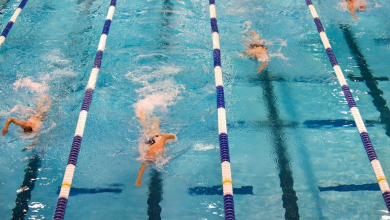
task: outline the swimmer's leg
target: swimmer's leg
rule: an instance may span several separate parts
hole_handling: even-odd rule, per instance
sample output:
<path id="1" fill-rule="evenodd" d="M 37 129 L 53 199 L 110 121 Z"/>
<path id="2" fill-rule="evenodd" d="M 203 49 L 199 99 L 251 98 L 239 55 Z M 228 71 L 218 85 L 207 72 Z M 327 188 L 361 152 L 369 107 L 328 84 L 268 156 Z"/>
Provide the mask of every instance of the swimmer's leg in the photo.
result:
<path id="1" fill-rule="evenodd" d="M 52 99 L 48 98 L 47 99 L 46 105 L 42 108 L 42 112 L 45 112 L 49 110 L 51 106 L 51 100 Z"/>
<path id="2" fill-rule="evenodd" d="M 257 73 L 259 73 L 267 66 L 268 62 L 267 59 L 266 62 L 265 60 L 257 71 Z"/>
<path id="3" fill-rule="evenodd" d="M 22 149 L 21 151 L 25 151 L 30 149 L 34 147 L 34 144 L 31 144 L 23 148 Z"/>
<path id="4" fill-rule="evenodd" d="M 39 142 L 39 138 L 35 138 L 35 140 L 29 145 L 21 149 L 23 150 L 20 151 L 24 151 L 32 149 L 34 146 L 35 148 L 35 145 Z"/>
<path id="5" fill-rule="evenodd" d="M 40 114 L 49 110 L 51 105 L 51 100 L 45 93 L 42 98 L 38 104 L 38 105 L 35 111 L 37 113 L 35 114 Z M 44 106 L 45 100 L 47 100 L 45 105 Z"/>

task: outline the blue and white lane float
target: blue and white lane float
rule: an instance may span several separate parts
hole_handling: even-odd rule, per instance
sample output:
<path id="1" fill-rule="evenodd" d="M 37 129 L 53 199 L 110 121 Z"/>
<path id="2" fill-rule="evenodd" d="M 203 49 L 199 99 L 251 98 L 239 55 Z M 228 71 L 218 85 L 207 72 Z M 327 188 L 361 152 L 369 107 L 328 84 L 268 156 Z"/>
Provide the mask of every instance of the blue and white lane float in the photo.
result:
<path id="1" fill-rule="evenodd" d="M 91 72 L 89 80 L 87 85 L 85 94 L 80 113 L 70 153 L 63 180 L 57 204 L 54 216 L 54 220 L 62 220 L 64 217 L 68 199 L 73 177 L 79 153 L 88 112 L 92 99 L 93 92 L 101 65 L 102 58 L 106 43 L 107 37 L 112 19 L 115 11 L 116 0 L 111 0 L 111 2 L 106 20 L 103 29 L 100 39 L 97 52 L 95 57 L 94 66 Z"/>
<path id="2" fill-rule="evenodd" d="M 17 18 L 20 13 L 26 4 L 28 0 L 22 0 L 22 1 L 18 7 L 15 11 L 13 15 L 10 19 L 5 28 L 0 36 L 0 46 L 4 43 L 5 39 L 7 36 L 12 27 L 16 21 Z"/>
<path id="3" fill-rule="evenodd" d="M 355 121 L 357 127 L 361 137 L 362 141 L 376 177 L 388 210 L 390 213 L 390 189 L 382 168 L 378 159 L 371 141 L 364 123 L 346 81 L 346 80 L 340 67 L 334 54 L 328 39 L 318 15 L 315 8 L 310 0 L 306 0 L 306 3 L 309 8 L 324 46 L 327 54 L 335 72 L 345 97 Z"/>
<path id="4" fill-rule="evenodd" d="M 231 220 L 235 219 L 234 207 L 233 192 L 233 188 L 231 175 L 231 171 L 229 150 L 227 130 L 226 117 L 225 103 L 224 98 L 224 92 L 222 74 L 221 64 L 220 47 L 219 36 L 217 24 L 215 0 L 209 0 L 210 18 L 212 33 L 213 45 L 214 67 L 217 97 L 218 119 L 219 138 L 220 150 L 221 163 L 222 171 L 222 180 L 224 200 L 224 209 L 225 219 Z"/>

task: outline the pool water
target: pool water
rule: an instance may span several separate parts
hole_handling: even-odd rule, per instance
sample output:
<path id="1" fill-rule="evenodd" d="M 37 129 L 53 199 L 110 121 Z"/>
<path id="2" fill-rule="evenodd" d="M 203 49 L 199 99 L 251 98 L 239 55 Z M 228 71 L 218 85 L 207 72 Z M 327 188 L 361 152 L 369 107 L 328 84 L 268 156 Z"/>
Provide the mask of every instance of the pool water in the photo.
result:
<path id="1" fill-rule="evenodd" d="M 105 48 L 103 59 L 88 117 L 66 212 L 64 219 L 224 219 L 223 200 L 219 187 L 222 181 L 219 151 L 216 101 L 208 0 L 149 0 L 145 1 L 118 1 Z M 322 45 L 312 18 L 304 0 L 268 1 L 216 1 L 218 25 L 220 35 L 233 187 L 238 189 L 234 195 L 236 219 L 297 219 L 297 214 L 303 219 L 385 219 L 387 215 L 386 206 L 347 104 Z M 86 87 L 110 1 L 94 0 L 43 1 L 29 1 L 20 14 L 0 50 L 0 124 L 4 124 L 8 117 L 27 119 L 44 93 L 48 94 L 52 101 L 52 106 L 38 135 L 27 135 L 11 124 L 8 134 L 0 139 L 0 219 L 49 219 L 53 216 Z M 354 20 L 337 0 L 313 1 L 344 75 L 353 74 L 347 81 L 363 119 L 368 120 L 367 129 L 386 176 L 390 176 L 390 151 L 389 126 L 386 122 L 386 103 L 377 103 L 380 98 L 390 102 L 388 62 L 386 58 L 390 56 L 389 2 L 383 0 L 367 1 L 369 10 L 357 13 L 359 20 Z M 149 166 L 143 177 L 143 185 L 137 189 L 135 185 L 145 138 L 136 113 L 142 110 L 161 118 L 162 132 L 177 134 L 178 140 L 167 144 L 166 154 L 156 165 Z M 260 63 L 243 55 L 248 30 L 255 30 L 267 43 L 270 59 L 266 70 L 259 74 L 255 73 Z M 1 1 L 0 27 L 4 28 L 20 1 Z M 366 83 L 369 79 L 358 80 L 362 75 L 357 60 L 366 60 L 375 91 Z M 351 52 L 351 47 L 358 48 L 361 53 L 360 57 Z M 35 145 L 32 149 L 20 151 L 30 144 Z"/>

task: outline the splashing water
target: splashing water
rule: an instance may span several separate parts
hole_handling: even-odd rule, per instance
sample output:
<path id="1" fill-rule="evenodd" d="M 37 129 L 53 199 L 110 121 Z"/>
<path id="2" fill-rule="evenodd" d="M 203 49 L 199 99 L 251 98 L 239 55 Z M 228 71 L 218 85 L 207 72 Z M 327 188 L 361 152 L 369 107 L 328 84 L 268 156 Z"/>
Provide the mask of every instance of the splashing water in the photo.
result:
<path id="1" fill-rule="evenodd" d="M 8 112 L 1 112 L 0 115 L 3 116 L 8 116 L 12 114 L 16 114 L 18 118 L 25 118 L 25 119 L 32 115 L 34 113 L 34 109 L 33 107 L 29 107 L 22 105 L 16 105 Z"/>
<path id="2" fill-rule="evenodd" d="M 194 150 L 199 151 L 206 151 L 219 148 L 219 147 L 214 145 L 208 144 L 196 143 L 194 147 Z"/>
<path id="3" fill-rule="evenodd" d="M 251 29 L 252 23 L 251 21 L 245 21 L 242 26 L 244 28 L 245 28 L 243 32 L 244 33 L 246 33 Z"/>
<path id="4" fill-rule="evenodd" d="M 258 60 L 261 61 L 267 61 L 271 60 L 268 58 L 277 57 L 278 57 L 284 60 L 289 60 L 289 58 L 285 57 L 283 53 L 281 52 L 282 48 L 283 47 L 287 47 L 287 40 L 279 39 L 277 39 L 273 41 L 266 40 L 261 38 L 261 36 L 253 31 L 248 32 L 252 35 L 248 36 L 247 36 L 243 38 L 244 44 L 243 46 L 248 49 L 252 49 L 248 46 L 252 44 L 257 44 L 266 46 L 268 48 L 274 45 L 278 45 L 279 47 L 275 53 L 270 53 L 267 55 L 262 54 L 258 54 Z M 244 22 L 243 27 L 246 27 L 246 29 L 249 29 L 251 25 L 251 21 L 248 21 Z"/>
<path id="5" fill-rule="evenodd" d="M 40 93 L 38 94 L 43 94 L 48 91 L 49 87 L 45 82 L 40 83 L 34 82 L 28 77 L 24 78 L 21 78 L 16 81 L 13 85 L 14 85 L 14 90 L 17 91 L 19 87 L 20 88 L 26 88 L 33 92 Z"/>
<path id="6" fill-rule="evenodd" d="M 169 112 L 169 106 L 175 105 L 177 101 L 181 99 L 180 93 L 185 90 L 185 87 L 174 80 L 174 75 L 180 72 L 180 68 L 173 66 L 161 66 L 157 68 L 154 68 L 146 66 L 138 70 L 134 71 L 127 74 L 126 77 L 130 78 L 134 82 L 142 84 L 142 88 L 136 90 L 140 99 L 133 106 L 138 117 L 142 114 L 149 123 L 155 116 L 163 117 Z M 145 156 L 151 145 L 144 143 L 153 135 L 150 128 L 153 125 L 145 125 L 143 129 L 141 137 L 139 139 L 139 144 L 138 148 L 140 156 L 136 159 L 139 161 L 145 161 Z M 162 169 L 163 165 L 167 163 L 171 158 L 171 156 L 166 157 L 162 154 L 157 156 L 155 162 L 157 169 Z"/>
<path id="7" fill-rule="evenodd" d="M 356 11 L 365 10 L 367 9 L 363 9 L 360 7 L 368 5 L 366 4 L 368 3 L 364 0 L 355 0 L 354 4 L 354 8 Z M 347 2 L 343 0 L 344 1 L 339 2 L 337 8 L 339 10 L 344 11 L 348 11 L 348 4 Z M 381 7 L 375 0 L 376 4 L 374 7 Z"/>

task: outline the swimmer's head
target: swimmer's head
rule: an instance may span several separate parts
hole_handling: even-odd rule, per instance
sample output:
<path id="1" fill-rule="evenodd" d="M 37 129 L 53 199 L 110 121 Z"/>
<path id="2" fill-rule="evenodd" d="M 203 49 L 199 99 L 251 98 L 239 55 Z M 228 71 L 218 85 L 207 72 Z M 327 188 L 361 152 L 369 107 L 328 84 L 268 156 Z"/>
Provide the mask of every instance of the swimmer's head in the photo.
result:
<path id="1" fill-rule="evenodd" d="M 253 44 L 249 44 L 249 48 L 252 49 L 259 47 L 266 49 L 267 49 L 265 45 L 258 43 L 251 43 Z"/>
<path id="2" fill-rule="evenodd" d="M 32 127 L 28 126 L 25 126 L 23 129 L 25 133 L 29 133 L 33 131 Z"/>

